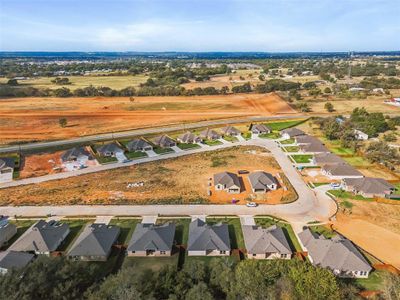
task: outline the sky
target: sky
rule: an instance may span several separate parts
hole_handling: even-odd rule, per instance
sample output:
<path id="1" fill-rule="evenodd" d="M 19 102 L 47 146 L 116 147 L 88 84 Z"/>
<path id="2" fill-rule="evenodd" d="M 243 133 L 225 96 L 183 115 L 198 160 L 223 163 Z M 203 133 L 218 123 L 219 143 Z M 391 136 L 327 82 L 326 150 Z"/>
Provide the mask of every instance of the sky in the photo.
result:
<path id="1" fill-rule="evenodd" d="M 310 51 L 371 51 L 400 50 L 400 0 L 95 0 L 0 0 L 0 51 L 194 51 L 251 51 L 274 52 Z"/>

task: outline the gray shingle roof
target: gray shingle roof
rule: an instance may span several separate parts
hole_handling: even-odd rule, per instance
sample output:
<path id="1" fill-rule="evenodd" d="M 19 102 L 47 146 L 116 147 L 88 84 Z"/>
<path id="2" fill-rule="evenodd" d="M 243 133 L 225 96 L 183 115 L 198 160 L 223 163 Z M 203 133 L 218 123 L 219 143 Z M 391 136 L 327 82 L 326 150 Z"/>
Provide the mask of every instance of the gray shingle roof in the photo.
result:
<path id="1" fill-rule="evenodd" d="M 291 137 L 302 136 L 300 135 L 305 135 L 305 132 L 297 128 L 287 128 L 289 129 L 285 129 L 280 132 L 283 134 L 287 134 Z"/>
<path id="2" fill-rule="evenodd" d="M 123 152 L 123 150 L 119 147 L 117 143 L 113 142 L 111 142 L 103 145 L 97 148 L 97 152 L 98 152 L 103 155 L 109 153 L 114 153 Z"/>
<path id="3" fill-rule="evenodd" d="M 189 232 L 188 251 L 210 251 L 214 250 L 221 251 L 231 251 L 230 244 L 228 226 L 227 224 L 221 224 L 209 225 L 200 219 L 196 219 L 190 223 L 189 228 Z"/>
<path id="4" fill-rule="evenodd" d="M 315 142 L 304 144 L 299 145 L 299 148 L 304 152 L 318 152 L 322 153 L 324 152 L 326 153 L 330 151 L 321 143 L 322 142 L 316 141 Z"/>
<path id="5" fill-rule="evenodd" d="M 222 172 L 214 175 L 214 185 L 221 184 L 225 186 L 227 188 L 229 188 L 233 186 L 236 186 L 241 187 L 239 178 L 236 174 L 228 172 Z"/>
<path id="6" fill-rule="evenodd" d="M 157 145 L 163 147 L 172 147 L 170 146 L 176 144 L 176 142 L 171 138 L 167 135 L 162 135 L 157 137 L 152 141 Z"/>
<path id="7" fill-rule="evenodd" d="M 391 184 L 389 183 L 385 180 L 381 178 L 364 177 L 362 178 L 344 178 L 343 180 L 347 185 L 351 186 L 356 190 L 360 192 L 371 194 L 381 194 L 390 193 L 395 187 Z"/>
<path id="8" fill-rule="evenodd" d="M 200 137 L 208 139 L 217 139 L 221 138 L 221 135 L 216 132 L 215 130 L 210 129 L 206 129 L 204 130 L 200 133 Z"/>
<path id="9" fill-rule="evenodd" d="M 89 151 L 86 150 L 85 147 L 75 147 L 66 151 L 62 154 L 61 158 L 63 162 L 74 160 L 80 156 L 85 156 L 89 157 L 91 156 L 89 152 Z"/>
<path id="10" fill-rule="evenodd" d="M 17 231 L 16 225 L 15 225 L 11 223 L 5 223 L 4 225 L 0 226 L 0 247 L 6 242 L 8 241 L 8 237 L 13 236 Z"/>
<path id="11" fill-rule="evenodd" d="M 201 138 L 192 133 L 188 131 L 188 132 L 185 133 L 180 135 L 178 138 L 182 143 L 196 143 L 201 142 Z"/>
<path id="12" fill-rule="evenodd" d="M 267 189 L 268 187 L 269 186 L 273 184 L 277 184 L 277 180 L 276 179 L 272 174 L 262 171 L 257 171 L 249 174 L 248 177 L 250 183 L 253 189 Z"/>
<path id="13" fill-rule="evenodd" d="M 242 228 L 245 244 L 248 253 L 256 254 L 273 253 L 288 254 L 292 254 L 292 251 L 286 238 L 282 228 L 278 227 L 274 225 L 266 229 L 261 227 L 249 225 L 243 225 Z"/>
<path id="14" fill-rule="evenodd" d="M 313 261 L 313 264 L 333 270 L 348 271 L 369 271 L 372 269 L 368 262 L 353 244 L 348 240 L 340 236 L 330 239 L 326 239 L 321 236 L 311 233 L 309 229 L 306 229 L 298 235 Z"/>
<path id="15" fill-rule="evenodd" d="M 0 170 L 7 168 L 13 168 L 15 167 L 15 163 L 13 158 L 5 157 L 0 157 Z"/>
<path id="16" fill-rule="evenodd" d="M 323 166 L 322 169 L 329 173 L 333 176 L 362 176 L 362 174 L 357 170 L 353 167 L 346 163 L 344 164 L 328 164 Z"/>
<path id="17" fill-rule="evenodd" d="M 111 250 L 112 245 L 114 244 L 118 237 L 121 229 L 117 226 L 103 224 L 97 223 L 86 225 L 83 231 L 76 240 L 72 246 L 68 253 L 69 256 L 108 256 Z"/>
<path id="18" fill-rule="evenodd" d="M 326 153 L 318 153 L 314 155 L 314 159 L 316 163 L 316 164 L 320 165 L 331 164 L 341 164 L 345 163 L 345 161 L 337 155 L 328 152 Z"/>
<path id="19" fill-rule="evenodd" d="M 7 269 L 7 270 L 14 269 L 20 269 L 24 267 L 28 264 L 34 259 L 34 255 L 33 254 L 15 251 L 3 251 L 5 252 L 0 252 L 0 268 Z"/>
<path id="20" fill-rule="evenodd" d="M 127 251 L 144 251 L 148 250 L 161 251 L 171 251 L 173 245 L 175 233 L 175 227 L 176 227 L 174 223 L 168 223 L 161 225 L 147 224 L 139 223 L 136 227 L 128 246 Z"/>
<path id="21" fill-rule="evenodd" d="M 242 132 L 236 128 L 232 126 L 227 126 L 223 128 L 222 127 L 222 131 L 224 135 L 238 135 Z"/>
<path id="22" fill-rule="evenodd" d="M 255 130 L 261 133 L 268 133 L 272 131 L 267 125 L 263 124 L 252 124 L 250 127 L 250 129 L 253 133 L 253 129 L 255 132 Z"/>
<path id="23" fill-rule="evenodd" d="M 55 251 L 59 245 L 60 239 L 69 232 L 69 225 L 65 223 L 60 223 L 53 221 L 47 222 L 43 220 L 40 220 L 29 228 L 15 243 L 10 246 L 9 250 L 22 251 L 29 251 L 46 252 Z"/>
<path id="24" fill-rule="evenodd" d="M 298 136 L 293 137 L 295 138 L 296 143 L 301 144 L 320 143 L 322 144 L 322 142 L 318 139 L 312 136 L 308 135 L 302 135 Z"/>
<path id="25" fill-rule="evenodd" d="M 145 140 L 141 138 L 137 139 L 134 139 L 127 143 L 126 146 L 129 151 L 134 151 L 141 150 L 147 147 L 152 147 L 152 145 Z"/>

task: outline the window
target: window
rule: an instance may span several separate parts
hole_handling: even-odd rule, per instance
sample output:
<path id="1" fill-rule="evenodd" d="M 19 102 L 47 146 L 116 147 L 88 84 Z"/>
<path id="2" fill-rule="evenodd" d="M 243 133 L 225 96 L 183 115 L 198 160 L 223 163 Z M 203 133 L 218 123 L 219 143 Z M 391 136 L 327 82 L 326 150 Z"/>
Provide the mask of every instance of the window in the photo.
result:
<path id="1" fill-rule="evenodd" d="M 160 251 L 161 256 L 162 255 L 165 255 L 166 253 L 166 251 Z"/>
<path id="2" fill-rule="evenodd" d="M 281 254 L 281 258 L 286 258 L 287 256 L 287 254 Z"/>
<path id="3" fill-rule="evenodd" d="M 220 254 L 226 254 L 226 251 L 220 251 Z"/>
<path id="4" fill-rule="evenodd" d="M 253 258 L 254 257 L 258 254 L 253 253 L 255 254 L 252 254 Z"/>

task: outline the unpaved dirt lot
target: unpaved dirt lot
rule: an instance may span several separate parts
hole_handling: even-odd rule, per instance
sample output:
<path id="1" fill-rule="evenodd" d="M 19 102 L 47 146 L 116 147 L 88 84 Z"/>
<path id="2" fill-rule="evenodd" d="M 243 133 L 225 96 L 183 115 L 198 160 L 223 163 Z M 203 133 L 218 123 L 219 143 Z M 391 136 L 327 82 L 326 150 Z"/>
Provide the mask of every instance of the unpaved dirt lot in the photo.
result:
<path id="1" fill-rule="evenodd" d="M 237 147 L 229 149 L 215 151 L 149 163 L 97 173 L 91 174 L 38 184 L 5 189 L 0 190 L 0 205 L 35 205 L 78 204 L 127 204 L 190 203 L 209 202 L 207 191 L 207 185 L 209 177 L 216 173 L 231 169 L 238 170 L 242 169 L 270 171 L 274 174 L 281 171 L 274 158 L 265 153 L 265 149 L 253 147 Z M 128 187 L 128 183 L 136 183 L 143 182 L 143 186 L 135 187 Z M 227 199 L 211 199 L 216 203 L 227 203 Z"/>
<path id="2" fill-rule="evenodd" d="M 57 151 L 59 152 L 39 154 L 24 156 L 23 161 L 22 167 L 20 171 L 20 178 L 24 178 L 42 176 L 44 175 L 58 173 L 62 171 L 62 166 L 61 155 L 65 152 L 61 151 Z"/>
<path id="3" fill-rule="evenodd" d="M 274 93 L 270 94 L 243 94 L 208 96 L 180 97 L 136 97 L 132 99 L 128 97 L 120 97 L 106 98 L 102 97 L 88 98 L 26 98 L 4 99 L 0 100 L 0 144 L 6 144 L 11 142 L 53 140 L 116 131 L 180 123 L 184 122 L 259 115 L 264 116 L 297 114 L 284 100 Z M 67 125 L 64 129 L 58 123 L 61 118 L 67 118 Z"/>

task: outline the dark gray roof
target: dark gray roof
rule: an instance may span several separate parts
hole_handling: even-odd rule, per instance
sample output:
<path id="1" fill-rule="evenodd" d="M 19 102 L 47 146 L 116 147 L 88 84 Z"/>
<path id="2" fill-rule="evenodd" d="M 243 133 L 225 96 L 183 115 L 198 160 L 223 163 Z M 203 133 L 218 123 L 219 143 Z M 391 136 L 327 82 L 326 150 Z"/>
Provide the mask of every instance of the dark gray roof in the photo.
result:
<path id="1" fill-rule="evenodd" d="M 47 222 L 43 220 L 40 220 L 29 228 L 15 243 L 10 246 L 9 250 L 22 251 L 29 251 L 46 252 L 55 251 L 59 245 L 60 239 L 69 232 L 69 225 L 65 223 L 61 223 L 53 221 Z"/>
<path id="2" fill-rule="evenodd" d="M 221 135 L 216 132 L 215 130 L 209 129 L 208 128 L 204 130 L 200 133 L 200 137 L 208 139 L 217 139 L 221 138 Z"/>
<path id="3" fill-rule="evenodd" d="M 196 143 L 201 141 L 201 138 L 192 133 L 188 131 L 188 132 L 182 134 L 177 138 L 184 143 Z"/>
<path id="4" fill-rule="evenodd" d="M 231 251 L 230 244 L 229 233 L 227 224 L 223 224 L 221 223 L 213 225 L 209 225 L 200 219 L 196 219 L 190 223 L 189 228 L 189 232 L 188 251 L 210 251 L 214 250 L 223 251 Z"/>
<path id="5" fill-rule="evenodd" d="M 328 164 L 323 166 L 322 169 L 329 173 L 333 176 L 362 176 L 362 173 L 361 173 L 353 167 L 346 163 L 344 164 Z"/>
<path id="6" fill-rule="evenodd" d="M 92 155 L 86 149 L 85 147 L 75 147 L 73 148 L 68 150 L 63 153 L 61 157 L 62 161 L 64 162 L 73 160 L 79 157 L 80 156 L 85 156 L 89 157 Z"/>
<path id="7" fill-rule="evenodd" d="M 171 138 L 167 135 L 162 135 L 157 137 L 152 141 L 156 144 L 156 145 L 164 147 L 169 147 L 173 144 L 176 144 L 176 142 Z"/>
<path id="8" fill-rule="evenodd" d="M 4 245 L 2 244 L 8 241 L 8 237 L 13 236 L 17 231 L 17 226 L 11 223 L 5 223 L 5 224 L 0 226 L 0 246 Z"/>
<path id="9" fill-rule="evenodd" d="M 326 239 L 322 236 L 311 233 L 309 229 L 306 229 L 298 235 L 302 243 L 306 248 L 313 261 L 313 264 L 333 270 L 348 271 L 369 271 L 372 269 L 368 262 L 353 244 L 348 240 L 340 236 L 330 239 Z"/>
<path id="10" fill-rule="evenodd" d="M 133 151 L 140 150 L 147 147 L 152 147 L 152 145 L 148 142 L 142 138 L 137 138 L 139 139 L 134 139 L 127 143 L 126 146 L 128 150 Z"/>
<path id="11" fill-rule="evenodd" d="M 13 158 L 7 157 L 0 157 L 0 170 L 7 168 L 12 168 L 12 170 L 15 166 L 15 163 Z"/>
<path id="12" fill-rule="evenodd" d="M 239 178 L 236 174 L 229 172 L 222 172 L 214 175 L 214 185 L 221 184 L 225 186 L 228 188 L 234 186 L 236 186 L 241 187 Z"/>
<path id="13" fill-rule="evenodd" d="M 344 178 L 343 180 L 346 184 L 351 186 L 356 190 L 360 192 L 371 194 L 382 194 L 389 193 L 396 188 L 393 185 L 389 183 L 385 180 L 381 178 L 364 177 L 362 178 Z"/>
<path id="14" fill-rule="evenodd" d="M 302 135 L 298 136 L 293 137 L 295 138 L 296 143 L 301 144 L 320 143 L 322 144 L 322 142 L 318 139 L 312 136 L 308 135 Z"/>
<path id="15" fill-rule="evenodd" d="M 257 171 L 249 174 L 248 177 L 250 183 L 253 189 L 263 189 L 268 188 L 268 185 L 277 184 L 277 180 L 276 179 L 272 174 L 262 171 Z"/>
<path id="16" fill-rule="evenodd" d="M 305 135 L 305 132 L 297 128 L 287 128 L 289 129 L 285 129 L 280 132 L 283 134 L 287 134 L 291 137 L 302 136 L 300 135 Z"/>
<path id="17" fill-rule="evenodd" d="M 29 253 L 14 251 L 3 251 L 5 252 L 0 252 L 0 268 L 7 269 L 7 270 L 14 269 L 20 269 L 24 267 L 34 259 L 34 255 Z"/>
<path id="18" fill-rule="evenodd" d="M 128 246 L 127 251 L 144 251 L 148 250 L 161 251 L 171 251 L 173 246 L 175 231 L 175 227 L 176 227 L 174 223 L 168 223 L 161 225 L 147 224 L 139 223 L 136 227 Z"/>
<path id="19" fill-rule="evenodd" d="M 250 129 L 252 132 L 254 128 L 255 129 L 259 132 L 262 133 L 268 133 L 272 131 L 271 128 L 264 124 L 251 124 Z"/>
<path id="20" fill-rule="evenodd" d="M 325 153 L 318 153 L 314 155 L 314 159 L 316 163 L 316 164 L 320 165 L 331 164 L 342 164 L 346 162 L 343 159 L 336 155 L 329 152 Z"/>
<path id="21" fill-rule="evenodd" d="M 249 253 L 256 254 L 270 253 L 291 254 L 292 251 L 286 238 L 282 228 L 278 227 L 274 225 L 266 229 L 261 227 L 249 225 L 243 225 L 242 228 L 245 244 L 246 248 Z"/>
<path id="22" fill-rule="evenodd" d="M 222 127 L 222 131 L 224 135 L 237 135 L 241 133 L 238 129 L 232 126 L 227 126 L 223 128 Z"/>
<path id="23" fill-rule="evenodd" d="M 103 145 L 97 148 L 97 152 L 98 152 L 101 154 L 111 153 L 123 152 L 123 151 L 116 142 L 112 142 Z"/>
<path id="24" fill-rule="evenodd" d="M 107 256 L 110 252 L 112 246 L 118 238 L 121 229 L 117 226 L 103 224 L 97 223 L 86 225 L 83 231 L 76 240 L 72 246 L 68 253 L 69 256 Z"/>
<path id="25" fill-rule="evenodd" d="M 317 141 L 311 143 L 299 145 L 299 148 L 304 152 L 315 152 L 326 153 L 330 151 L 321 143 L 322 142 Z"/>

